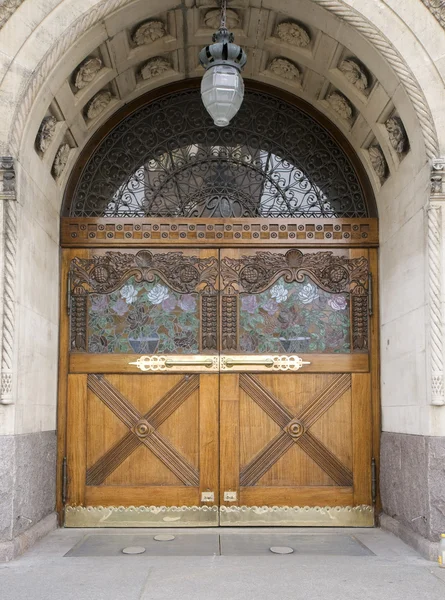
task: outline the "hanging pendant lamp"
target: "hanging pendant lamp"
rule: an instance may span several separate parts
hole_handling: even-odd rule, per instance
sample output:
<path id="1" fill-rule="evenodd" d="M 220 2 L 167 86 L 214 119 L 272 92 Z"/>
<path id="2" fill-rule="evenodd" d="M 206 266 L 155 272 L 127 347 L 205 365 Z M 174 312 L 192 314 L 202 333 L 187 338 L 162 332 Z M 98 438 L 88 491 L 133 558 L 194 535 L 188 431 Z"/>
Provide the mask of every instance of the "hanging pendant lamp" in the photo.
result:
<path id="1" fill-rule="evenodd" d="M 206 70 L 201 83 L 201 95 L 204 106 L 214 121 L 215 125 L 222 127 L 227 126 L 238 111 L 242 103 L 244 94 L 244 86 L 241 71 L 247 60 L 246 54 L 241 47 L 233 43 L 234 35 L 226 28 L 226 18 L 227 0 L 221 0 L 221 22 L 219 30 L 213 34 L 212 40 L 214 43 L 203 48 L 199 54 L 200 63 Z"/>

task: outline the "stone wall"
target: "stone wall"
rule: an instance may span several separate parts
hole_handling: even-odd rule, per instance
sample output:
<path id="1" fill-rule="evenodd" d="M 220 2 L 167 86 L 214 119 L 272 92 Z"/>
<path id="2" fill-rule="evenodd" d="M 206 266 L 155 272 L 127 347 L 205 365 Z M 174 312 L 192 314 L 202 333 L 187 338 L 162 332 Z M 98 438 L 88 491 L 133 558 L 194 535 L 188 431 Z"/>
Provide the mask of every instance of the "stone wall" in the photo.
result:
<path id="1" fill-rule="evenodd" d="M 10 560 L 15 555 L 13 540 L 37 524 L 55 510 L 56 462 L 56 448 L 57 438 L 55 430 L 18 435 L 12 435 L 0 436 L 0 560 Z"/>
<path id="2" fill-rule="evenodd" d="M 422 436 L 383 432 L 381 442 L 381 494 L 383 509 L 385 513 L 416 533 L 434 542 L 438 541 L 441 533 L 445 533 L 445 437 Z"/>

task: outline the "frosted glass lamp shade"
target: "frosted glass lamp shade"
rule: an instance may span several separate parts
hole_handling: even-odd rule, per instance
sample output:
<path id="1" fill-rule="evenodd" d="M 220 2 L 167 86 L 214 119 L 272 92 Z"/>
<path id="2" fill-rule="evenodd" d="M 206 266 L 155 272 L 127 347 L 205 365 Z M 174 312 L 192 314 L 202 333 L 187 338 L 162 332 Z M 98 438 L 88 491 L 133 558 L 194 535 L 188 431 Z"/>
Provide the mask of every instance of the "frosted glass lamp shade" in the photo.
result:
<path id="1" fill-rule="evenodd" d="M 201 93 L 203 104 L 217 126 L 222 127 L 227 126 L 231 120 L 237 113 L 242 103 L 244 94 L 244 84 L 239 70 L 233 66 L 220 64 L 213 67 L 208 68 L 203 77 L 201 84 Z"/>

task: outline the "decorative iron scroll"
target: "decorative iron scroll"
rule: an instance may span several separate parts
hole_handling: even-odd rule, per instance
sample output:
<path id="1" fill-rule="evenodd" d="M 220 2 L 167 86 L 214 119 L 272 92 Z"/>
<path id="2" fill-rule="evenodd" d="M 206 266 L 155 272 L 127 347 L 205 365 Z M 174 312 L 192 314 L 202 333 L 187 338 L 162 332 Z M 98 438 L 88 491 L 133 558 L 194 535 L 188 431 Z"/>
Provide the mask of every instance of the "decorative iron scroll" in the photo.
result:
<path id="1" fill-rule="evenodd" d="M 69 216 L 74 217 L 255 217 L 365 217 L 370 216 L 358 177 L 350 160 L 331 134 L 305 112 L 282 100 L 258 91 L 247 91 L 241 109 L 230 125 L 222 129 L 215 126 L 202 104 L 198 90 L 185 90 L 153 101 L 127 117 L 110 132 L 90 158 L 81 174 L 69 208 Z"/>
<path id="2" fill-rule="evenodd" d="M 261 251 L 243 256 L 239 259 L 224 257 L 221 262 L 221 275 L 223 288 L 222 307 L 222 342 L 224 350 L 236 350 L 247 353 L 293 353 L 297 352 L 342 353 L 368 350 L 368 262 L 365 257 L 351 258 L 327 252 L 304 253 L 293 248 L 285 253 Z"/>
<path id="3" fill-rule="evenodd" d="M 173 351 L 195 353 L 199 352 L 197 334 L 192 332 L 199 330 L 199 310 L 196 299 L 201 301 L 202 338 L 201 345 L 207 350 L 217 350 L 216 304 L 217 300 L 216 284 L 219 268 L 215 257 L 200 259 L 195 256 L 184 256 L 183 252 L 152 253 L 146 249 L 135 253 L 109 252 L 86 259 L 76 257 L 72 260 L 70 272 L 71 312 L 71 350 L 101 352 L 156 352 L 160 342 L 158 333 L 142 335 L 143 328 L 153 320 L 154 309 L 158 307 L 156 325 L 168 330 L 168 342 L 173 348 L 160 345 L 159 350 L 163 352 Z M 109 329 L 116 320 L 125 316 L 129 330 L 136 333 L 134 337 L 128 340 L 131 348 L 125 349 L 126 338 L 119 329 L 111 346 L 99 330 L 105 321 Z M 182 332 L 177 323 L 184 325 Z"/>

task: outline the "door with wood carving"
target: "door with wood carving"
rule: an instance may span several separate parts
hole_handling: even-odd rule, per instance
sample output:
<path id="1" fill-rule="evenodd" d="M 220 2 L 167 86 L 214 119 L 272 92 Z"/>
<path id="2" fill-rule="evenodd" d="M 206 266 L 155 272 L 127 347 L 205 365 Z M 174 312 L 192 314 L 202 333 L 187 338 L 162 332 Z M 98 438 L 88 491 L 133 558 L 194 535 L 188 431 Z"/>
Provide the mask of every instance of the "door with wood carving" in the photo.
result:
<path id="1" fill-rule="evenodd" d="M 373 525 L 371 478 L 372 442 L 371 385 L 368 333 L 369 294 L 368 285 L 369 266 L 367 250 L 342 249 L 323 251 L 308 249 L 224 249 L 220 256 L 221 279 L 221 433 L 220 525 Z"/>
<path id="2" fill-rule="evenodd" d="M 67 279 L 69 319 L 61 342 L 69 345 L 67 368 L 66 526 L 340 525 L 369 526 L 373 524 L 372 479 L 372 426 L 369 315 L 369 250 L 353 248 L 227 248 L 214 249 L 73 249 L 64 252 L 64 275 Z"/>
<path id="3" fill-rule="evenodd" d="M 218 489 L 218 417 L 219 367 L 217 326 L 219 277 L 218 251 L 214 250 L 76 250 L 64 252 L 64 274 L 68 278 L 70 326 L 66 331 L 66 342 L 70 345 L 67 382 L 67 467 L 65 525 L 70 526 L 131 526 L 214 525 L 218 523 L 218 512 L 214 496 Z"/>

